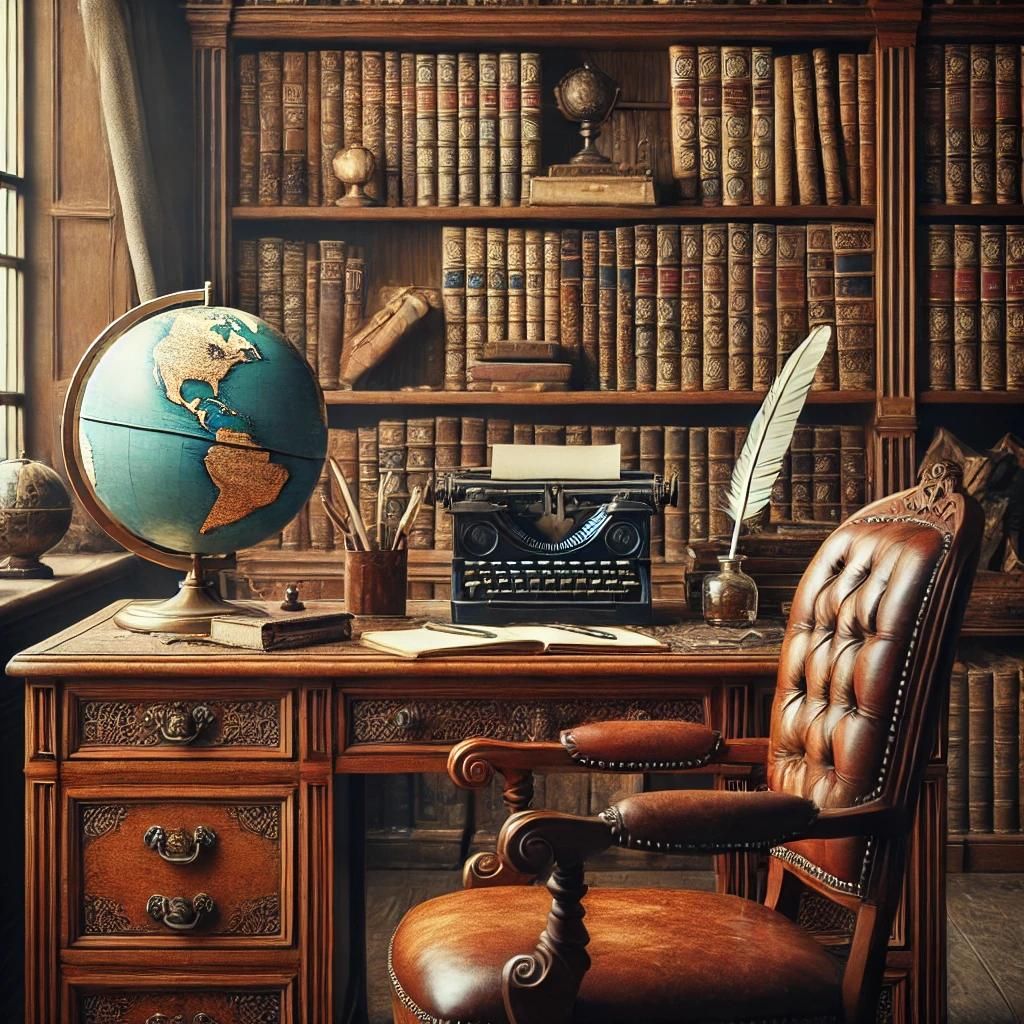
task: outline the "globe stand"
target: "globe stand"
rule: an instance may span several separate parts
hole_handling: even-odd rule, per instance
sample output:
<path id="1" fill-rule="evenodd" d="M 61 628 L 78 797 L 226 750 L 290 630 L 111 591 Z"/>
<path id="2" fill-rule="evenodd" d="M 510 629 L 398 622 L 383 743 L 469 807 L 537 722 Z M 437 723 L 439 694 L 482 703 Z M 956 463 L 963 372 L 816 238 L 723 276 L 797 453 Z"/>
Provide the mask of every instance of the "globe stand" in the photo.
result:
<path id="1" fill-rule="evenodd" d="M 247 615 L 265 617 L 267 613 L 257 605 L 228 602 L 217 593 L 215 578 L 205 576 L 200 555 L 192 555 L 192 567 L 182 582 L 176 595 L 164 601 L 137 601 L 128 605 L 114 616 L 116 626 L 136 632 L 208 635 L 210 631 L 210 621 L 214 616 L 231 615 Z"/>

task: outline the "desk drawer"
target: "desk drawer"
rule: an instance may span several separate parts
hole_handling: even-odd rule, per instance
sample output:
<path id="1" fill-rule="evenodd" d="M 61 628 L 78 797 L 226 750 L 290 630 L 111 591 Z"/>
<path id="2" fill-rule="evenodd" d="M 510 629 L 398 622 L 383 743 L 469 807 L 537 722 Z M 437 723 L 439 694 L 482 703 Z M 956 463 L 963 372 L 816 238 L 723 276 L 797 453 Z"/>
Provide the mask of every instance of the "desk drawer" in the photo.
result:
<path id="1" fill-rule="evenodd" d="M 233 688 L 225 685 L 167 681 L 157 688 L 150 684 L 85 685 L 65 688 L 65 749 L 69 758 L 132 758 L 155 759 L 182 758 L 289 758 L 292 754 L 293 692 L 280 688 Z"/>
<path id="2" fill-rule="evenodd" d="M 342 745 L 348 748 L 364 745 L 413 743 L 450 745 L 470 737 L 481 736 L 507 741 L 538 741 L 555 740 L 562 729 L 587 722 L 622 719 L 670 719 L 704 723 L 708 717 L 707 697 L 695 695 L 670 699 L 658 698 L 610 699 L 601 698 L 513 700 L 491 699 L 441 699 L 412 696 L 403 698 L 349 697 L 346 704 L 347 735 Z"/>
<path id="3" fill-rule="evenodd" d="M 281 946 L 290 943 L 292 929 L 294 817 L 294 792 L 280 787 L 261 788 L 260 793 L 182 787 L 129 796 L 114 790 L 75 790 L 67 799 L 68 894 L 65 919 L 69 945 L 135 947 Z"/>

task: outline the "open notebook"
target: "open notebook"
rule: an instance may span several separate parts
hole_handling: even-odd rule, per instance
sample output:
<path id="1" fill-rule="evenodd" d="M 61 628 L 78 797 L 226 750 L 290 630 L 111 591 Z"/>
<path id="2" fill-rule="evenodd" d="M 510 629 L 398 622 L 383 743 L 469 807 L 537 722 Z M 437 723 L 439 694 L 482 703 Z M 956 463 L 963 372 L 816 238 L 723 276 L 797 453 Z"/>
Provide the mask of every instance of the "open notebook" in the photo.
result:
<path id="1" fill-rule="evenodd" d="M 623 653 L 644 653 L 667 649 L 667 645 L 649 636 L 614 626 L 585 627 L 533 626 L 451 626 L 446 624 L 430 625 L 417 628 L 369 631 L 361 635 L 359 642 L 376 650 L 410 659 L 452 655 L 467 652 L 492 654 L 517 653 L 585 654 L 606 652 Z M 576 629 L 586 629 L 589 633 L 606 635 L 586 635 Z"/>

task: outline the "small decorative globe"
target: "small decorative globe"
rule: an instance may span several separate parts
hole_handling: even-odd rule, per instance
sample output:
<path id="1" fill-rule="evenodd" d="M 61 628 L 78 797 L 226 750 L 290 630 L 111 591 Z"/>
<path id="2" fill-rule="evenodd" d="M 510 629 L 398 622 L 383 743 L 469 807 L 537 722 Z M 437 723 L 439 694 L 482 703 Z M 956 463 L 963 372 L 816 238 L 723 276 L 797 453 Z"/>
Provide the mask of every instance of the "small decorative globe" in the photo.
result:
<path id="1" fill-rule="evenodd" d="M 61 477 L 49 466 L 23 456 L 19 458 L 0 462 L 0 557 L 6 558 L 6 563 L 0 566 L 0 576 L 27 578 L 51 578 L 53 570 L 38 558 L 62 539 L 71 522 L 72 508 L 70 496 Z"/>

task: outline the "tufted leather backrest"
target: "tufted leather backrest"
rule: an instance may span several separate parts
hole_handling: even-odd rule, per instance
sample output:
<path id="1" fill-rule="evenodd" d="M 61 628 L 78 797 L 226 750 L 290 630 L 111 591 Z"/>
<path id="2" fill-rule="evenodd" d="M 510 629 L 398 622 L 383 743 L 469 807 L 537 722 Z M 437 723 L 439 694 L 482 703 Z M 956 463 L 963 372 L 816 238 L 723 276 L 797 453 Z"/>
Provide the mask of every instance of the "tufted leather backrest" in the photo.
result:
<path id="1" fill-rule="evenodd" d="M 940 493 L 929 493 L 945 509 L 946 516 L 921 511 L 926 502 L 920 488 L 872 505 L 845 522 L 826 540 L 804 574 L 794 598 L 782 650 L 773 706 L 767 770 L 769 788 L 809 798 L 822 808 L 851 806 L 884 794 L 894 796 L 890 777 L 904 774 L 901 759 L 915 756 L 919 746 L 904 733 L 907 709 L 923 688 L 931 693 L 930 677 L 941 658 L 932 633 L 947 626 L 949 586 L 969 587 L 971 572 L 963 574 L 964 555 L 956 535 L 964 530 L 964 500 L 944 481 Z M 866 853 L 865 839 L 838 839 L 793 843 L 775 853 L 841 891 L 860 892 Z M 976 526 L 971 508 L 968 533 Z"/>

